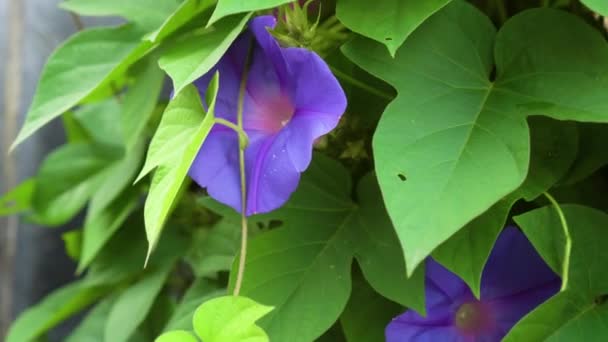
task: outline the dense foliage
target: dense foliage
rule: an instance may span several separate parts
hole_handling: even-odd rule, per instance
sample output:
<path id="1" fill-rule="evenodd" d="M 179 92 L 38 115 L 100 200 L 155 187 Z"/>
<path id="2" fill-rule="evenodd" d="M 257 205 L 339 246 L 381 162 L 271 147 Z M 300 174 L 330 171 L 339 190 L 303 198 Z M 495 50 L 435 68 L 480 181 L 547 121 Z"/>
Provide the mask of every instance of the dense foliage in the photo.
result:
<path id="1" fill-rule="evenodd" d="M 506 334 L 505 341 L 575 340 L 598 341 L 608 339 L 608 272 L 608 204 L 603 196 L 608 190 L 608 149 L 608 35 L 603 16 L 608 16 L 608 0 L 336 0 L 293 3 L 286 0 L 66 0 L 60 7 L 82 16 L 122 16 L 126 23 L 117 27 L 88 27 L 68 39 L 49 57 L 13 153 L 19 153 L 18 145 L 51 120 L 62 119 L 67 142 L 47 156 L 36 175 L 0 198 L 0 215 L 15 215 L 46 226 L 61 226 L 86 209 L 82 228 L 64 234 L 66 251 L 78 264 L 79 280 L 57 290 L 19 316 L 8 333 L 7 342 L 42 340 L 47 332 L 77 313 L 87 313 L 67 342 L 100 341 L 219 342 L 242 341 L 382 341 L 390 320 L 407 309 L 425 313 L 425 262 L 430 256 L 465 282 L 477 298 L 482 292 L 482 271 L 504 226 L 517 224 L 549 267 L 561 278 L 561 290 L 522 319 Z M 199 150 L 218 121 L 214 109 L 223 103 L 221 71 L 202 90 L 192 83 L 211 72 L 256 15 L 276 15 L 278 23 L 272 34 L 281 45 L 305 48 L 321 56 L 346 93 L 348 106 L 336 129 L 316 141 L 312 160 L 285 206 L 247 217 L 249 239 L 242 280 L 238 278 L 242 215 L 216 200 L 187 176 Z M 246 148 L 247 134 L 238 128 L 240 148 Z"/>

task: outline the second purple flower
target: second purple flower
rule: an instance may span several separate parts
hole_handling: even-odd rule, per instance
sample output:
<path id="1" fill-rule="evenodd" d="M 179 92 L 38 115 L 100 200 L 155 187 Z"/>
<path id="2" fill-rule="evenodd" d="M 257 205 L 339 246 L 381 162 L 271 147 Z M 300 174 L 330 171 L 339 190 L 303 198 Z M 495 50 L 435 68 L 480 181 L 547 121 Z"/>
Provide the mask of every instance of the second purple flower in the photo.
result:
<path id="1" fill-rule="evenodd" d="M 311 160 L 313 144 L 316 139 L 334 129 L 346 108 L 346 98 L 344 92 L 324 61 L 315 53 L 305 49 L 280 47 L 268 30 L 276 26 L 276 19 L 271 16 L 260 16 L 251 20 L 248 32 L 243 33 L 233 44 L 217 65 L 195 83 L 204 99 L 204 92 L 213 74 L 219 70 L 220 84 L 215 112 L 216 117 L 237 123 L 239 90 L 247 62 L 249 67 L 243 100 L 243 127 L 249 138 L 249 144 L 245 152 L 247 196 L 246 215 L 272 211 L 285 203 L 298 185 L 300 175 L 308 166 Z M 241 208 L 241 197 L 238 154 L 239 142 L 237 133 L 229 128 L 217 124 L 206 139 L 189 171 L 190 176 L 202 187 L 206 187 L 210 196 L 240 212 Z"/>

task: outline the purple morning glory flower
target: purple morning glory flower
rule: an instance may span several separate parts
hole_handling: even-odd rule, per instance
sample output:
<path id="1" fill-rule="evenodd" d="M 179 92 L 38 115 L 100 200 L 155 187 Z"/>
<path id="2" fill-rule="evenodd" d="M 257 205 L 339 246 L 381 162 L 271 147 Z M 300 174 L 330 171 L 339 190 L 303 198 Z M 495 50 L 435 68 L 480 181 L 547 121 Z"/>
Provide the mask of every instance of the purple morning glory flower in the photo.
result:
<path id="1" fill-rule="evenodd" d="M 486 342 L 499 341 L 527 313 L 559 291 L 560 279 L 544 262 L 524 235 L 516 227 L 508 227 L 503 230 L 496 243 L 482 274 L 481 291 L 480 300 L 476 299 L 466 284 L 458 277 L 430 258 L 426 261 L 426 300 L 427 316 L 423 317 L 411 309 L 392 320 L 386 329 L 386 342 L 425 341 L 464 341 Z"/>
<path id="2" fill-rule="evenodd" d="M 276 19 L 272 16 L 259 16 L 250 21 L 248 30 L 239 37 L 215 67 L 195 82 L 202 96 L 213 74 L 218 70 L 220 74 L 219 89 L 215 113 L 217 117 L 236 123 L 240 85 L 248 55 L 250 56 L 243 108 L 243 127 L 249 138 L 249 144 L 245 152 L 247 196 L 246 215 L 272 211 L 285 203 L 297 186 L 301 174 L 311 162 L 313 144 L 316 139 L 335 128 L 346 107 L 346 98 L 344 92 L 324 61 L 314 52 L 300 48 L 281 48 L 268 30 L 276 25 Z M 206 187 L 210 196 L 240 212 L 241 208 L 241 198 L 237 133 L 226 127 L 216 124 L 205 141 L 189 171 L 190 176 L 202 187 Z"/>

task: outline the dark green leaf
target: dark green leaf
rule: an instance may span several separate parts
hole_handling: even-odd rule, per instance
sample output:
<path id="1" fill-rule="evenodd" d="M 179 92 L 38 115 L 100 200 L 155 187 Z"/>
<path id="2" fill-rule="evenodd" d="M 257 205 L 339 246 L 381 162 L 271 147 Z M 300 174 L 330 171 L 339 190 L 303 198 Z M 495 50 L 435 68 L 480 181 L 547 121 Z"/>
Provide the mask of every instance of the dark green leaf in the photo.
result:
<path id="1" fill-rule="evenodd" d="M 198 306 L 210 299 L 221 296 L 226 294 L 226 290 L 220 287 L 213 281 L 203 278 L 198 278 L 187 290 L 169 321 L 163 331 L 177 330 L 181 329 L 192 330 L 194 329 L 192 322 L 193 316 Z"/>

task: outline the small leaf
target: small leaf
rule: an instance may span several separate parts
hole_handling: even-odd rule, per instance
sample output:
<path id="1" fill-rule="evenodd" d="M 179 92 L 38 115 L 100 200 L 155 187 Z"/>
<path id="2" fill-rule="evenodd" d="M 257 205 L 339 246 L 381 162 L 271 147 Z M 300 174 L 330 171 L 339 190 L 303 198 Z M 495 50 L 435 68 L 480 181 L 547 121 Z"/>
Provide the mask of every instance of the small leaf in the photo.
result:
<path id="1" fill-rule="evenodd" d="M 0 197 L 0 217 L 17 214 L 21 213 L 30 209 L 32 200 L 36 185 L 36 179 L 28 179 L 7 193 Z"/>
<path id="2" fill-rule="evenodd" d="M 171 318 L 163 330 L 167 332 L 171 330 L 184 329 L 193 330 L 194 328 L 192 322 L 193 315 L 200 304 L 214 298 L 225 295 L 226 291 L 225 288 L 219 286 L 217 283 L 206 278 L 197 278 L 191 286 L 190 286 L 177 306 Z"/>
<path id="3" fill-rule="evenodd" d="M 97 28 L 81 31 L 62 44 L 49 58 L 43 71 L 25 122 L 12 148 L 19 144 L 42 126 L 71 108 L 97 89 L 110 82 L 115 77 L 123 73 L 128 66 L 143 56 L 153 45 L 148 42 L 140 42 L 141 32 L 128 25 L 115 28 Z"/>
<path id="4" fill-rule="evenodd" d="M 145 37 L 146 40 L 154 43 L 158 42 L 173 33 L 208 9 L 215 3 L 215 0 L 184 0 L 179 6 L 164 22 L 158 29 Z"/>
<path id="5" fill-rule="evenodd" d="M 104 172 L 118 157 L 115 150 L 108 150 L 99 146 L 91 144 L 74 144 L 63 146 L 53 152 L 47 157 L 38 171 L 36 188 L 32 200 L 32 206 L 39 220 L 48 225 L 58 225 L 67 221 L 83 208 L 87 201 L 99 188 L 104 179 Z"/>
<path id="6" fill-rule="evenodd" d="M 227 16 L 238 13 L 251 12 L 268 9 L 293 1 L 294 0 L 249 0 L 245 2 L 238 0 L 219 0 L 209 22 L 208 26 Z"/>
<path id="7" fill-rule="evenodd" d="M 186 88 L 171 101 L 164 114 L 156 133 L 153 138 L 148 152 L 148 156 L 140 177 L 149 170 L 160 165 L 155 172 L 145 206 L 144 215 L 146 226 L 146 233 L 149 245 L 148 252 L 148 258 L 158 241 L 164 224 L 169 215 L 184 181 L 187 177 L 187 173 L 199 150 L 214 124 L 214 110 L 218 87 L 218 74 L 216 73 L 210 84 L 208 92 L 212 100 L 208 105 L 208 110 L 205 115 L 197 89 L 193 85 Z"/>
<path id="8" fill-rule="evenodd" d="M 175 94 L 179 94 L 185 87 L 209 71 L 214 67 L 243 29 L 249 19 L 250 14 L 229 17 L 216 24 L 211 30 L 207 30 L 187 38 L 175 44 L 168 49 L 159 60 L 159 65 L 172 79 Z"/>
<path id="9" fill-rule="evenodd" d="M 67 254 L 72 260 L 77 261 L 80 259 L 82 251 L 82 230 L 72 230 L 62 234 L 61 237 L 64 242 L 64 248 Z"/>
<path id="10" fill-rule="evenodd" d="M 104 341 L 109 342 L 126 342 L 135 331 L 141 322 L 143 322 L 162 288 L 171 270 L 171 267 L 164 267 L 154 270 L 149 273 L 139 281 L 120 294 L 113 306 L 108 316 L 105 328 L 105 336 Z"/>
<path id="11" fill-rule="evenodd" d="M 49 330 L 68 318 L 82 310 L 110 291 L 112 288 L 102 287 L 91 287 L 85 286 L 84 282 L 80 281 L 65 286 L 55 291 L 46 297 L 40 302 L 21 313 L 15 322 L 13 322 L 6 338 L 6 342 L 19 342 L 35 340 Z"/>
<path id="12" fill-rule="evenodd" d="M 253 342 L 268 342 L 269 340 L 266 334 L 259 326 L 255 325 L 256 321 L 274 309 L 272 307 L 259 304 L 249 298 L 233 296 L 225 296 L 206 301 L 197 309 L 193 319 L 193 324 L 197 335 L 205 342 L 238 342 L 246 340 Z"/>
<path id="13" fill-rule="evenodd" d="M 386 45 L 391 55 L 394 56 L 397 50 L 411 33 L 430 16 L 437 11 L 450 2 L 452 0 L 387 0 L 375 2 L 372 8 L 367 0 L 338 0 L 336 10 L 336 15 L 344 25 L 353 31 L 375 40 Z"/>

